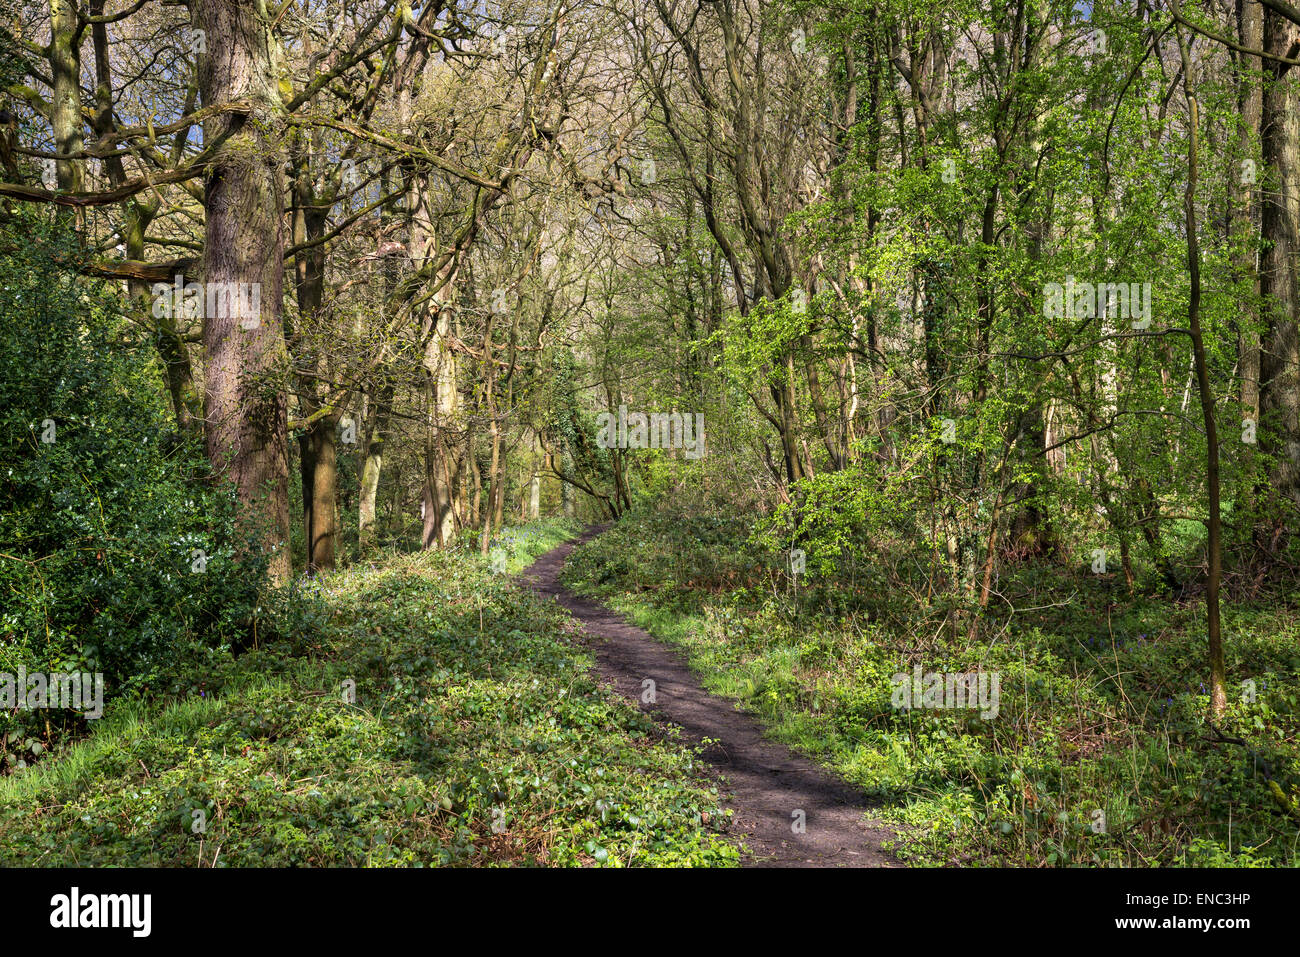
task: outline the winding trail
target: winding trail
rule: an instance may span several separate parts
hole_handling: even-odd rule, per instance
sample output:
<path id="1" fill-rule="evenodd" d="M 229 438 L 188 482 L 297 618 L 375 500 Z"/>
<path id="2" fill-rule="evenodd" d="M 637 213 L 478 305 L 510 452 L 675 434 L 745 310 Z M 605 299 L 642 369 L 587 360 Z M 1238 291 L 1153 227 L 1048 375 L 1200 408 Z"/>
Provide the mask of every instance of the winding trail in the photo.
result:
<path id="1" fill-rule="evenodd" d="M 740 835 L 748 849 L 745 866 L 808 867 L 867 867 L 900 866 L 879 844 L 894 835 L 866 820 L 870 805 L 865 795 L 777 743 L 763 739 L 759 724 L 725 699 L 705 692 L 678 653 L 605 606 L 580 598 L 559 584 L 559 575 L 572 549 L 606 530 L 609 525 L 591 526 L 579 537 L 545 554 L 521 574 L 521 580 L 542 596 L 554 598 L 583 625 L 586 639 L 597 660 L 597 671 L 622 694 L 659 719 L 677 724 L 692 743 L 713 739 L 703 755 L 724 779 L 719 792 L 730 795 L 733 813 L 732 836 Z M 656 704 L 641 704 L 642 683 L 648 677 L 655 682 Z M 796 811 L 804 811 L 805 831 L 795 834 Z"/>

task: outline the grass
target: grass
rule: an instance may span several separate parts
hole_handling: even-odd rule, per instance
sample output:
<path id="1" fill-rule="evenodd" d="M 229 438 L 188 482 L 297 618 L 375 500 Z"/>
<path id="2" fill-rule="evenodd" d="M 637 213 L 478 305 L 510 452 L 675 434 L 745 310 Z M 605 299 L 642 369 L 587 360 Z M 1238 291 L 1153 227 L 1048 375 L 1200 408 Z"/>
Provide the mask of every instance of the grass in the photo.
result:
<path id="1" fill-rule="evenodd" d="M 693 750 L 667 737 L 635 709 L 604 694 L 588 676 L 589 661 L 564 613 L 514 586 L 473 549 L 393 555 L 269 597 L 258 649 L 202 669 L 202 693 L 167 700 L 111 702 L 88 737 L 0 780 L 0 866 L 337 866 L 554 865 L 558 866 L 735 865 L 739 854 L 720 831 L 727 820 Z M 574 531 L 564 523 L 542 522 L 502 539 L 507 571 L 514 571 Z"/>
<path id="2" fill-rule="evenodd" d="M 1231 702 L 1227 734 L 1245 739 L 1246 748 L 1217 741 L 1207 725 L 1200 608 L 1120 592 L 1115 582 L 1043 566 L 1025 566 L 1002 590 L 1020 611 L 974 640 L 939 607 L 923 607 L 885 587 L 851 588 L 833 572 L 815 571 L 795 586 L 782 574 L 779 556 L 756 556 L 746 519 L 678 512 L 638 512 L 575 552 L 565 569 L 568 586 L 607 602 L 656 636 L 684 650 L 707 689 L 741 703 L 765 723 L 771 736 L 823 763 L 882 802 L 881 816 L 901 831 L 894 852 L 913 864 L 1294 866 L 1300 859 L 1297 800 L 1300 789 L 1300 622 L 1289 605 L 1230 606 L 1225 616 L 1230 680 L 1255 682 L 1255 701 L 1242 690 Z M 896 709 L 891 678 L 920 664 L 926 672 L 992 671 L 1000 675 L 1000 713 L 984 721 L 975 710 Z"/>

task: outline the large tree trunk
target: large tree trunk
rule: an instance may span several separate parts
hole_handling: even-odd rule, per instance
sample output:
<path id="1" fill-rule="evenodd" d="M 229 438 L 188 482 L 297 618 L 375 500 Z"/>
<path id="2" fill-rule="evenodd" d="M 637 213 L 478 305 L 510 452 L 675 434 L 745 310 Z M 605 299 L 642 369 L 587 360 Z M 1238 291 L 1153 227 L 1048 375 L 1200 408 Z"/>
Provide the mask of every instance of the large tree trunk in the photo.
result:
<path id="1" fill-rule="evenodd" d="M 454 540 L 456 528 L 455 498 L 458 487 L 461 460 L 446 445 L 445 436 L 438 434 L 436 427 L 431 427 L 431 435 L 426 451 L 426 484 L 428 508 L 425 518 L 423 548 L 446 547 Z"/>
<path id="2" fill-rule="evenodd" d="M 422 548 L 445 547 L 453 541 L 456 529 L 455 501 L 463 458 L 462 444 L 457 437 L 461 426 L 458 366 L 455 354 L 449 346 L 457 275 L 457 259 L 451 256 L 431 278 L 433 294 L 429 304 L 420 306 L 417 315 L 423 349 L 427 414 L 425 429 Z M 429 205 L 429 181 L 426 173 L 412 173 L 407 187 L 408 207 L 410 211 L 408 249 L 414 268 L 419 269 L 432 263 L 437 249 L 437 235 L 434 215 Z"/>
<path id="3" fill-rule="evenodd" d="M 1262 131 L 1263 156 L 1270 178 L 1262 197 L 1262 231 L 1264 243 L 1260 266 L 1260 285 L 1266 317 L 1260 364 L 1261 449 L 1276 458 L 1272 481 L 1278 495 L 1300 506 L 1300 338 L 1297 334 L 1297 308 L 1300 304 L 1295 259 L 1300 250 L 1297 244 L 1297 224 L 1300 220 L 1300 105 L 1297 101 L 1295 74 L 1283 68 L 1267 82 L 1263 100 Z M 1287 56 L 1296 27 L 1271 10 L 1264 15 L 1264 50 L 1279 56 Z"/>
<path id="4" fill-rule="evenodd" d="M 308 541 L 309 569 L 313 571 L 326 571 L 334 568 L 337 537 L 337 478 L 338 464 L 335 431 L 333 427 L 322 427 L 324 420 L 317 422 L 308 437 L 314 459 L 311 475 L 311 523 Z"/>
<path id="5" fill-rule="evenodd" d="M 454 540 L 457 517 L 455 506 L 461 483 L 461 473 L 464 460 L 464 443 L 460 437 L 460 397 L 457 381 L 457 367 L 453 352 L 445 347 L 449 318 L 444 310 L 432 343 L 428 371 L 430 378 L 430 440 L 426 457 L 426 466 L 434 496 L 437 544 L 443 548 Z M 432 541 L 425 541 L 426 547 L 431 547 Z"/>
<path id="6" fill-rule="evenodd" d="M 456 366 L 452 352 L 444 345 L 448 334 L 449 310 L 441 309 L 433 319 L 437 326 L 429 338 L 425 358 L 427 381 L 428 419 L 426 425 L 425 468 L 426 472 L 425 491 L 426 511 L 422 543 L 424 548 L 447 547 L 454 540 L 457 519 L 455 504 L 461 481 L 461 472 L 464 461 L 464 443 L 459 440 L 459 393 L 456 380 Z"/>
<path id="7" fill-rule="evenodd" d="M 283 581 L 290 576 L 288 495 L 287 403 L 283 374 L 286 359 L 281 318 L 284 239 L 283 106 L 278 95 L 270 22 L 264 5 L 250 0 L 196 0 L 191 9 L 197 28 L 204 31 L 207 55 L 200 57 L 199 81 L 203 103 L 207 106 L 241 101 L 250 105 L 249 113 L 226 112 L 207 121 L 205 140 L 230 132 L 214 158 L 205 189 L 205 282 L 244 285 L 250 297 L 256 289 L 259 309 L 248 313 L 230 308 L 204 308 L 203 337 L 205 361 L 204 404 L 206 446 L 216 477 L 233 482 L 242 505 L 240 522 L 268 551 L 272 579 Z"/>
<path id="8" fill-rule="evenodd" d="M 434 327 L 428 338 L 425 356 L 425 369 L 427 377 L 428 417 L 426 436 L 425 465 L 432 512 L 426 516 L 424 547 L 447 547 L 454 539 L 457 518 L 455 504 L 459 490 L 464 459 L 464 444 L 461 440 L 460 403 L 455 356 L 446 344 L 449 335 L 450 309 L 441 309 L 432 319 Z M 450 279 L 439 295 L 437 305 L 442 306 L 441 297 L 450 293 Z"/>
<path id="9" fill-rule="evenodd" d="M 50 0 L 51 36 L 48 56 L 51 72 L 51 89 L 50 115 L 55 148 L 59 154 L 74 154 L 83 150 L 84 128 L 82 117 L 80 77 L 81 69 L 80 41 L 81 37 L 76 6 L 72 0 Z M 57 186 L 60 191 L 80 192 L 84 190 L 84 173 L 81 159 L 59 159 L 55 164 Z"/>

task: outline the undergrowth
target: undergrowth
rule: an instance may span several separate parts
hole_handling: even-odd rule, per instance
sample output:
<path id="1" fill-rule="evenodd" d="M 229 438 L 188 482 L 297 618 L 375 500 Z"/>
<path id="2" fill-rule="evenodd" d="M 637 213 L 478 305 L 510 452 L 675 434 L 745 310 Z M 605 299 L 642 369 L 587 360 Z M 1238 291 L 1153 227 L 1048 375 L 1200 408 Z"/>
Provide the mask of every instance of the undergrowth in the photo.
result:
<path id="1" fill-rule="evenodd" d="M 661 506 L 627 515 L 613 530 L 576 550 L 566 566 L 567 585 L 609 603 L 641 626 L 684 650 L 708 689 L 738 701 L 764 721 L 772 736 L 819 760 L 880 802 L 879 816 L 899 830 L 895 853 L 917 864 L 1189 866 L 1294 866 L 1300 859 L 1300 747 L 1300 623 L 1286 602 L 1225 609 L 1229 678 L 1235 693 L 1224 728 L 1206 726 L 1203 612 L 1194 604 L 1130 595 L 1112 577 L 1078 576 L 1060 568 L 1026 564 L 1000 586 L 1015 614 L 990 613 L 976 636 L 939 596 L 928 606 L 904 591 L 838 576 L 835 561 L 808 562 L 808 574 L 792 580 L 782 555 L 763 552 L 744 517 Z M 1000 678 L 998 713 L 894 707 L 892 678 L 919 665 L 927 672 L 995 672 Z"/>
<path id="2" fill-rule="evenodd" d="M 0 865 L 145 866 L 732 865 L 738 854 L 718 830 L 727 820 L 693 750 L 669 738 L 635 709 L 601 692 L 588 675 L 589 662 L 563 612 L 532 597 L 467 548 L 393 555 L 267 596 L 258 647 L 236 658 L 218 657 L 195 663 L 181 693 L 164 698 L 112 700 L 87 737 L 0 781 Z M 571 525 L 543 521 L 502 541 L 511 572 L 571 534 Z"/>

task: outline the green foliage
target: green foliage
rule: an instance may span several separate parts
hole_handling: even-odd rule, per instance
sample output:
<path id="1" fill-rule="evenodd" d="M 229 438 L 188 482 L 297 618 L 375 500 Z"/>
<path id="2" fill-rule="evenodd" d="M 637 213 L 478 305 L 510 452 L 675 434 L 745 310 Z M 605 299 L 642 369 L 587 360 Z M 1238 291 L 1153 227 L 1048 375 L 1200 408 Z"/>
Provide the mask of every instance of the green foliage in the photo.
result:
<path id="1" fill-rule="evenodd" d="M 1208 725 L 1201 610 L 1144 597 L 1121 599 L 1113 584 L 1089 574 L 1027 566 L 1000 586 L 1010 606 L 1021 610 L 1001 620 L 993 641 L 972 640 L 959 606 L 924 603 L 877 570 L 859 538 L 808 540 L 808 572 L 793 584 L 783 557 L 790 544 L 747 535 L 751 519 L 664 502 L 625 517 L 615 530 L 576 550 L 565 568 L 570 586 L 609 602 L 658 636 L 683 648 L 708 689 L 737 700 L 767 723 L 770 734 L 824 763 L 884 803 L 883 816 L 900 830 L 895 853 L 917 864 L 1248 866 L 1295 866 L 1295 823 L 1274 795 L 1271 780 L 1293 803 L 1300 790 L 1300 689 L 1295 614 L 1284 608 L 1234 606 L 1226 618 L 1229 680 L 1240 685 L 1224 727 L 1248 747 L 1223 742 Z M 986 671 L 1000 675 L 1000 711 L 986 720 L 973 710 L 895 709 L 890 678 L 918 664 L 927 672 Z M 1047 595 L 1072 593 L 1071 602 L 1052 602 Z M 837 543 L 831 552 L 817 553 L 822 541 Z"/>
<path id="2" fill-rule="evenodd" d="M 158 385 L 158 368 L 132 335 L 111 289 L 71 278 L 53 259 L 68 254 L 61 229 L 29 221 L 23 238 L 7 229 L 6 244 L 16 244 L 0 261 L 0 463 L 0 589 L 6 597 L 0 613 L 0 670 L 104 672 L 109 698 L 168 688 L 180 662 L 206 649 L 227 646 L 245 633 L 256 606 L 261 573 L 257 557 L 249 552 L 237 566 L 231 498 L 204 487 L 201 451 L 172 432 Z M 81 721 L 66 711 L 43 715 L 23 711 L 0 718 L 0 729 L 12 739 L 5 752 L 11 765 L 31 758 L 30 747 L 11 747 L 35 735 L 49 745 L 50 736 Z M 204 553 L 203 572 L 196 571 L 196 551 Z"/>
<path id="3" fill-rule="evenodd" d="M 585 672 L 590 663 L 563 614 L 461 554 L 423 552 L 306 583 L 269 612 L 280 637 L 209 672 L 203 693 L 167 708 L 140 708 L 116 714 L 61 760 L 0 782 L 0 864 L 167 866 L 712 865 L 733 865 L 738 853 L 715 829 L 727 820 L 716 791 L 703 785 L 699 760 L 639 711 L 602 693 Z M 531 531 L 537 549 L 566 534 L 562 527 L 549 523 Z"/>

